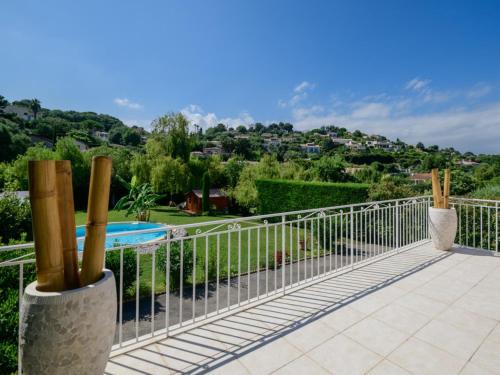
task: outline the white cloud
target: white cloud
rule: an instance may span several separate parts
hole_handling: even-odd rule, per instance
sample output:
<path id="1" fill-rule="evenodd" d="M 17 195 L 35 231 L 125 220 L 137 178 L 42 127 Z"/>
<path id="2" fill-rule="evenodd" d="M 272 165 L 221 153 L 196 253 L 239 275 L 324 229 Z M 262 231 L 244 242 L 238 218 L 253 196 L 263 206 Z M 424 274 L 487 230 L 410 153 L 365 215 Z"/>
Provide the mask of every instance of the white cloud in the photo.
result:
<path id="1" fill-rule="evenodd" d="M 181 112 L 188 120 L 192 124 L 196 124 L 204 128 L 213 127 L 219 123 L 223 123 L 229 127 L 236 127 L 240 125 L 248 126 L 256 122 L 248 112 L 244 111 L 237 117 L 230 117 L 220 118 L 214 113 L 206 113 L 201 107 L 197 105 L 191 104 L 181 110 Z"/>
<path id="2" fill-rule="evenodd" d="M 362 104 L 352 112 L 352 118 L 383 118 L 387 117 L 390 113 L 390 109 L 388 105 L 381 103 L 372 102 L 372 103 Z"/>
<path id="3" fill-rule="evenodd" d="M 312 89 L 316 86 L 307 81 L 303 81 L 294 88 L 294 92 L 299 93 L 303 92 L 307 90 Z"/>
<path id="4" fill-rule="evenodd" d="M 405 88 L 408 90 L 417 91 L 417 92 L 425 90 L 429 85 L 432 81 L 428 79 L 421 79 L 417 77 L 407 82 Z"/>
<path id="5" fill-rule="evenodd" d="M 146 129 L 150 129 L 151 127 L 152 120 L 150 119 L 125 119 L 121 121 L 126 125 L 130 127 L 131 126 L 137 126 L 142 127 Z"/>
<path id="6" fill-rule="evenodd" d="M 489 85 L 485 83 L 478 83 L 466 93 L 469 98 L 476 99 L 483 97 L 487 95 L 491 92 L 493 88 Z"/>
<path id="7" fill-rule="evenodd" d="M 280 99 L 278 102 L 278 107 L 284 108 L 289 106 L 294 107 L 307 98 L 309 94 L 309 92 L 315 88 L 315 84 L 311 83 L 307 81 L 303 81 L 295 86 L 293 90 L 291 98 L 288 100 L 284 100 Z"/>
<path id="8" fill-rule="evenodd" d="M 137 109 L 142 109 L 143 107 L 141 104 L 133 102 L 126 98 L 115 98 L 114 101 L 114 103 L 121 107 L 125 107 L 130 109 L 139 110 Z"/>
<path id="9" fill-rule="evenodd" d="M 374 111 L 375 116 L 362 117 L 356 116 L 355 111 L 341 112 L 330 112 L 320 115 L 312 114 L 300 117 L 294 117 L 294 123 L 298 129 L 309 129 L 328 124 L 336 124 L 352 130 L 359 129 L 366 133 L 373 134 L 381 134 L 393 139 L 399 138 L 414 145 L 421 140 L 424 144 L 437 144 L 442 147 L 454 147 L 462 151 L 468 151 L 488 153 L 500 153 L 500 145 L 498 141 L 500 137 L 500 101 L 486 106 L 475 108 L 462 108 L 458 110 L 450 109 L 424 114 L 410 114 L 385 117 L 380 116 L 378 112 Z"/>

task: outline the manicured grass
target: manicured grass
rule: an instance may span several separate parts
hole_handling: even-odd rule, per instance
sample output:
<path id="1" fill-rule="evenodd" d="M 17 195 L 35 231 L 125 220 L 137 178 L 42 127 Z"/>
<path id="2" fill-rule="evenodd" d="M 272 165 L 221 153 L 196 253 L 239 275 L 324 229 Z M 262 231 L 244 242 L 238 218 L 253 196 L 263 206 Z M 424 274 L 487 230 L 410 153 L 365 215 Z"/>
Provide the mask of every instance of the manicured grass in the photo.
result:
<path id="1" fill-rule="evenodd" d="M 192 216 L 175 208 L 164 206 L 160 206 L 150 211 L 151 213 L 150 222 L 157 222 L 166 224 L 177 225 L 206 222 L 227 219 L 236 218 L 239 216 L 231 215 L 214 215 Z M 110 210 L 108 216 L 108 222 L 136 221 L 135 216 L 125 216 L 126 211 Z M 76 214 L 76 225 L 84 225 L 86 221 L 86 212 L 82 211 L 78 211 Z"/>

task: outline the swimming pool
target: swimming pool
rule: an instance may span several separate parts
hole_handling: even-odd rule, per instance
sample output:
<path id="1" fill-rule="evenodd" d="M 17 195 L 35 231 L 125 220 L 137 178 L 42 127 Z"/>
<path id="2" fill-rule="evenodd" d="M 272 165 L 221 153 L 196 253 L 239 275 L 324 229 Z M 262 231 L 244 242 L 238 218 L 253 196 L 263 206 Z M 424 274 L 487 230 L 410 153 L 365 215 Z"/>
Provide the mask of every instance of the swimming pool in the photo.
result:
<path id="1" fill-rule="evenodd" d="M 168 230 L 167 226 L 163 224 L 142 222 L 117 222 L 113 223 L 108 223 L 106 230 L 107 234 L 143 230 L 156 228 L 161 229 L 157 232 L 134 234 L 129 234 L 121 236 L 111 237 L 106 237 L 105 248 L 107 249 L 115 246 L 133 244 L 139 244 L 164 238 L 164 237 Z M 83 250 L 85 231 L 85 226 L 78 226 L 76 229 L 77 242 L 79 251 Z"/>

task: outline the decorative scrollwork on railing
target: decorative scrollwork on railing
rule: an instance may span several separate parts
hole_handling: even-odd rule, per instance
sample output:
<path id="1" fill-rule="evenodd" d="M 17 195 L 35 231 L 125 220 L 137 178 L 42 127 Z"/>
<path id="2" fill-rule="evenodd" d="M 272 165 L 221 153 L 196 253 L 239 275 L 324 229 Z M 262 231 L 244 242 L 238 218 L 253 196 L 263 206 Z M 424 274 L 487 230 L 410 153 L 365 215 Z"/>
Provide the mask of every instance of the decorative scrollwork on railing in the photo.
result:
<path id="1" fill-rule="evenodd" d="M 231 223 L 233 224 L 228 224 L 227 228 L 229 229 L 227 230 L 237 230 L 241 228 L 241 225 L 238 223 Z"/>

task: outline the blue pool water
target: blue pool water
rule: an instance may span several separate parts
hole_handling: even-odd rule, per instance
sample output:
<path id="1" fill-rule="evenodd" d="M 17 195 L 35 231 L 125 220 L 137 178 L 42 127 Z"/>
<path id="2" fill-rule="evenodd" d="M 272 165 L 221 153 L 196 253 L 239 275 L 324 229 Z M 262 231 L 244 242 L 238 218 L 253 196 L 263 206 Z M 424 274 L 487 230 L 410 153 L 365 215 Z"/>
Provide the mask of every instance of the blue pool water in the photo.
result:
<path id="1" fill-rule="evenodd" d="M 106 228 L 107 234 L 125 232 L 158 228 L 158 232 L 135 234 L 130 234 L 121 236 L 106 238 L 105 248 L 107 249 L 114 246 L 145 243 L 154 240 L 158 240 L 163 238 L 167 232 L 167 227 L 163 224 L 140 222 L 122 222 L 118 223 L 109 223 Z M 78 250 L 83 250 L 85 231 L 85 226 L 78 226 L 76 229 L 76 233 L 78 246 Z"/>

